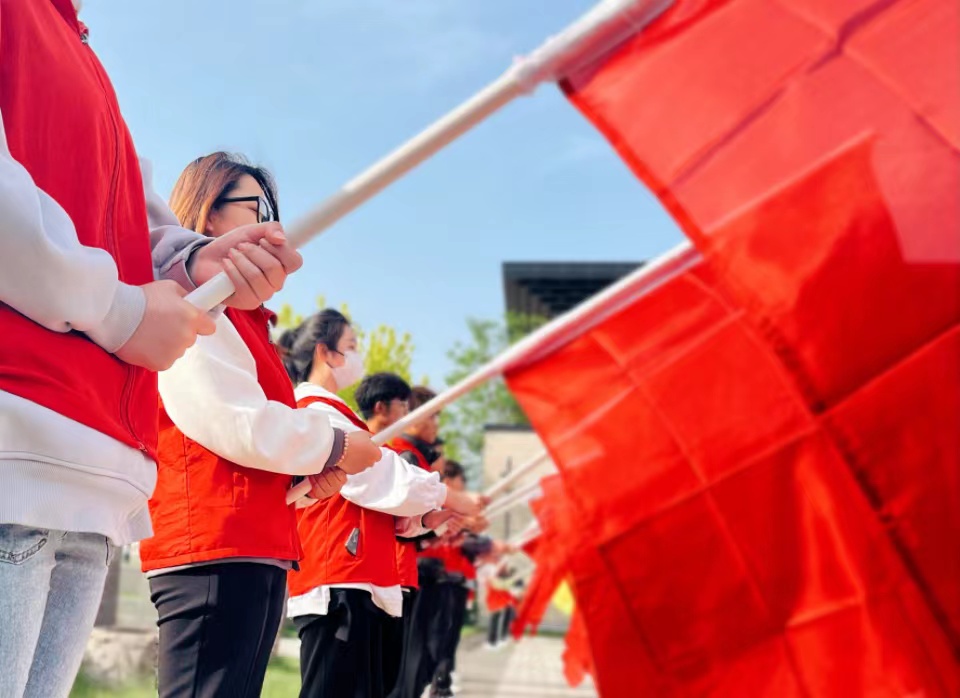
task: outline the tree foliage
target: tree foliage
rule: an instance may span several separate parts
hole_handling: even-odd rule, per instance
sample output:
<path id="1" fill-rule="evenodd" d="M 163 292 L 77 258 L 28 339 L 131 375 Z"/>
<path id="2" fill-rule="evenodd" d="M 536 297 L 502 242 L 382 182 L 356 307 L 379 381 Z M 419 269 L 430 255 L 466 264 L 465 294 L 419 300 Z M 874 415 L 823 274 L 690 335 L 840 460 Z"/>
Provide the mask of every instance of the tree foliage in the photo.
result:
<path id="1" fill-rule="evenodd" d="M 463 464 L 474 481 L 478 478 L 482 454 L 485 425 L 526 425 L 529 421 L 501 378 L 496 378 L 475 389 L 444 410 L 441 417 L 441 430 L 447 442 L 446 453 Z M 445 378 L 449 386 L 467 377 L 501 353 L 515 342 L 544 323 L 546 318 L 511 313 L 502 321 L 472 318 L 467 319 L 469 338 L 466 342 L 459 342 L 446 354 L 455 367 Z"/>

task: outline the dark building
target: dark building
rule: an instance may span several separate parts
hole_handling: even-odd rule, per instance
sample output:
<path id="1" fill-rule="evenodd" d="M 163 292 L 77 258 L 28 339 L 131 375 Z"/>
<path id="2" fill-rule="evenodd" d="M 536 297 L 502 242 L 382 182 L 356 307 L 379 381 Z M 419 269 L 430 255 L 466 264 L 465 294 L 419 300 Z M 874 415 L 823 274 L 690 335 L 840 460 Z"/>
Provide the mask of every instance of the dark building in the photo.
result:
<path id="1" fill-rule="evenodd" d="M 549 319 L 565 312 L 638 268 L 643 263 L 637 262 L 503 262 L 504 291 L 507 311 L 524 315 L 542 317 Z"/>

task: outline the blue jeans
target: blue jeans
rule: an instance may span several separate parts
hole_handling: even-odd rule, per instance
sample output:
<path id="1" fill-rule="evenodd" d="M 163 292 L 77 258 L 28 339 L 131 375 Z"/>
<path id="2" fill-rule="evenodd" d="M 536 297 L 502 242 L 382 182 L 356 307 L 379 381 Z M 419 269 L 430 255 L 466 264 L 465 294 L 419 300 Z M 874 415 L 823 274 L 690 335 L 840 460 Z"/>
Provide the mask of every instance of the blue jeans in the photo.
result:
<path id="1" fill-rule="evenodd" d="M 82 660 L 86 643 L 98 612 L 110 560 L 116 548 L 104 535 L 40 529 L 13 524 L 0 524 L 0 668 L 0 695 L 4 698 L 55 698 L 68 696 Z"/>

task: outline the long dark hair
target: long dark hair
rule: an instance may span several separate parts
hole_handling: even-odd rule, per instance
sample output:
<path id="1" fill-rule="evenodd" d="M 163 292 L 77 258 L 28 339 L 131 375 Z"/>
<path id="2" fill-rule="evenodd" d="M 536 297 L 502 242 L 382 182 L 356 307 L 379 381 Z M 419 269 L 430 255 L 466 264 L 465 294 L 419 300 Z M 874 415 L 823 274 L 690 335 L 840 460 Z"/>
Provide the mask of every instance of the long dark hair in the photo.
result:
<path id="1" fill-rule="evenodd" d="M 230 195 L 243 175 L 249 175 L 258 183 L 278 219 L 279 213 L 276 185 L 270 173 L 265 168 L 253 166 L 241 155 L 219 151 L 196 159 L 185 168 L 174 187 L 170 200 L 170 207 L 183 227 L 205 234 L 210 213 L 218 208 L 222 199 Z"/>
<path id="2" fill-rule="evenodd" d="M 298 384 L 306 380 L 312 372 L 316 346 L 322 344 L 332 351 L 337 351 L 337 345 L 350 322 L 344 315 L 335 309 L 327 308 L 309 317 L 297 328 L 284 332 L 277 342 L 284 366 L 292 382 Z"/>

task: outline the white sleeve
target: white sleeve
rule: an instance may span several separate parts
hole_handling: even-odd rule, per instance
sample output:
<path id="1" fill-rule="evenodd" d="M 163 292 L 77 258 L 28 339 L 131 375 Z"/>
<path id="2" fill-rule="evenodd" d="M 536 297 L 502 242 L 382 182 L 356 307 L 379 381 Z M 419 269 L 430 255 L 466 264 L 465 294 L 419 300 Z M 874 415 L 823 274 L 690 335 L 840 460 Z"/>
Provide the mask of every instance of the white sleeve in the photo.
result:
<path id="1" fill-rule="evenodd" d="M 105 250 L 80 244 L 72 221 L 60 205 L 37 186 L 28 172 L 10 153 L 0 114 L 0 300 L 40 325 L 57 332 L 82 331 L 109 352 L 116 351 L 132 336 L 143 317 L 146 302 L 142 289 L 120 282 L 115 261 Z"/>
<path id="2" fill-rule="evenodd" d="M 213 335 L 199 337 L 195 345 L 169 369 L 159 374 L 159 392 L 167 413 L 176 426 L 187 436 L 218 455 L 242 466 L 291 475 L 307 475 L 321 472 L 327 463 L 337 437 L 326 416 L 315 411 L 292 408 L 284 404 L 268 400 L 257 380 L 255 360 L 227 316 L 222 315 L 216 319 L 217 329 Z"/>
<path id="3" fill-rule="evenodd" d="M 439 473 L 428 472 L 418 466 L 410 465 L 391 449 L 381 448 L 381 458 L 371 467 L 357 474 L 347 476 L 347 481 L 339 493 L 346 499 L 362 507 L 400 517 L 418 516 L 441 507 L 446 497 L 446 485 L 440 482 Z M 333 407 L 318 401 L 308 406 L 307 411 L 319 411 L 327 415 L 332 425 L 347 432 L 359 431 L 360 429 Z"/>

